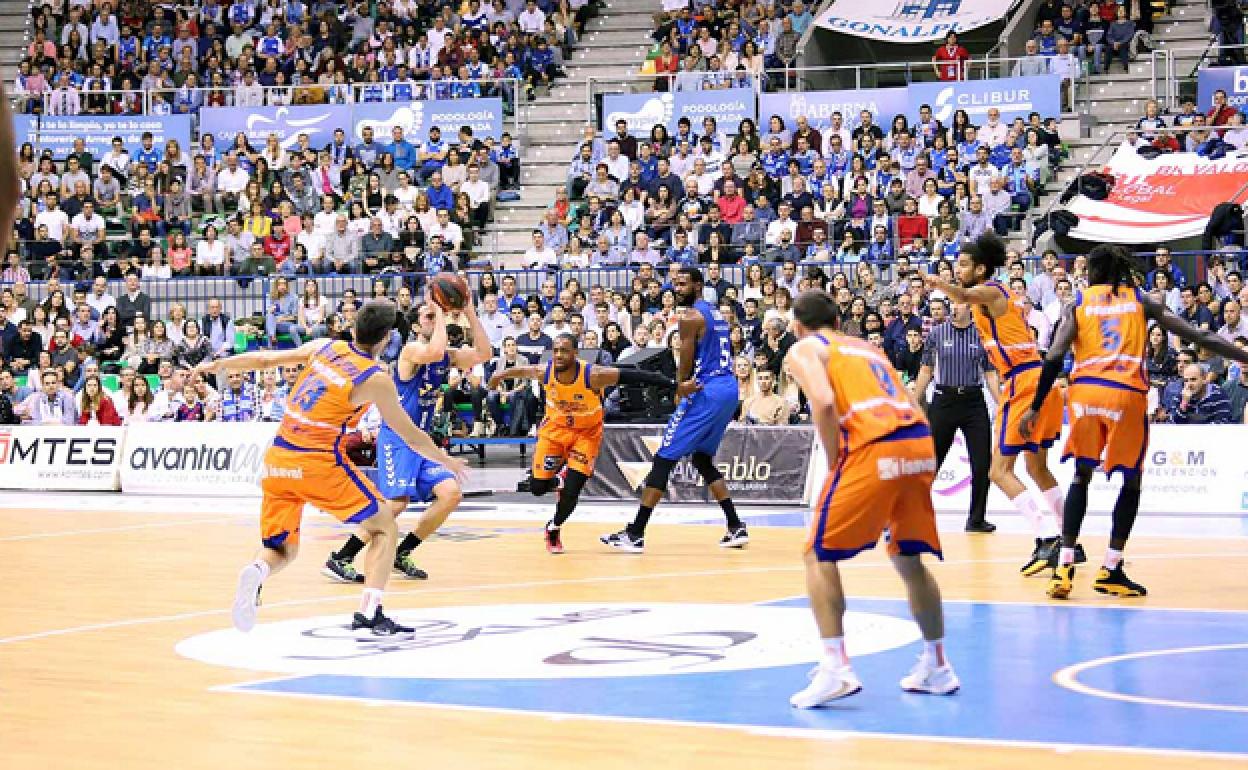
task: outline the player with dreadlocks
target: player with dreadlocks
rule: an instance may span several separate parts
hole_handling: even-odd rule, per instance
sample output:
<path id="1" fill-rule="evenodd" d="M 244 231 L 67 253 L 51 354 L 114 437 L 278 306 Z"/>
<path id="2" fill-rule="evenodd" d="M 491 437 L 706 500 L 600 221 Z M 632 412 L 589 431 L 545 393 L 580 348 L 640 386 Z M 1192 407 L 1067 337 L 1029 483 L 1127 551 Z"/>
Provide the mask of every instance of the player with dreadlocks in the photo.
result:
<path id="1" fill-rule="evenodd" d="M 929 286 L 944 292 L 956 302 L 972 304 L 974 321 L 987 356 L 999 375 L 1002 385 L 995 422 L 997 437 L 989 472 L 991 480 L 1001 489 L 1032 528 L 1036 547 L 1020 571 L 1025 577 L 1041 573 L 1046 567 L 1056 567 L 1060 541 L 1058 519 L 1064 507 L 1061 489 L 1048 467 L 1047 452 L 1061 434 L 1063 411 L 1061 394 L 1053 393 L 1040 403 L 1031 438 L 1021 435 L 1019 419 L 1033 398 L 1042 365 L 1034 335 L 1026 321 L 1023 305 L 1025 299 L 991 278 L 1006 262 L 1005 245 L 991 232 L 963 245 L 954 270 L 960 285 L 955 286 L 932 274 L 924 277 Z M 1021 453 L 1028 473 L 1042 494 L 1043 501 L 1036 497 L 1015 474 L 1015 463 Z"/>
<path id="2" fill-rule="evenodd" d="M 1121 246 L 1099 245 L 1088 254 L 1089 286 L 1064 307 L 1061 320 L 1047 355 L 1031 405 L 1022 418 L 1021 431 L 1029 437 L 1035 429 L 1037 413 L 1062 370 L 1066 355 L 1073 345 L 1074 360 L 1068 397 L 1072 424 L 1061 460 L 1074 459 L 1077 467 L 1064 507 L 1061 550 L 1047 591 L 1050 598 L 1067 598 L 1073 589 L 1075 550 L 1087 507 L 1088 489 L 1094 470 L 1101 466 L 1107 474 L 1122 473 L 1122 486 L 1112 514 L 1112 529 L 1105 560 L 1092 585 L 1097 592 L 1122 597 L 1146 596 L 1146 588 L 1128 578 L 1123 569 L 1123 552 L 1139 509 L 1142 464 L 1148 441 L 1147 393 L 1150 385 L 1144 363 L 1149 321 L 1155 321 L 1162 329 L 1232 360 L 1248 363 L 1248 354 L 1211 332 L 1194 328 L 1138 289 L 1133 255 Z"/>

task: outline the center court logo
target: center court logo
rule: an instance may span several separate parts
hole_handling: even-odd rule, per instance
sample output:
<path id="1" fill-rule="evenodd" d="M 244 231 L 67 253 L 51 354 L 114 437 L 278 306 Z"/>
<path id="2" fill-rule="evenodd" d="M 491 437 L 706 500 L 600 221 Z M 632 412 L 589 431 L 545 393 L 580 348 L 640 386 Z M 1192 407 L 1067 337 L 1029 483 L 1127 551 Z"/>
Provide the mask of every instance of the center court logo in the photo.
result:
<path id="1" fill-rule="evenodd" d="M 810 663 L 820 658 L 821 650 L 808 609 L 759 605 L 630 603 L 626 604 L 540 604 L 428 608 L 390 612 L 400 622 L 415 627 L 415 634 L 373 638 L 368 632 L 351 632 L 342 615 L 260 624 L 248 635 L 229 630 L 206 633 L 183 641 L 175 649 L 184 657 L 220 666 L 284 674 L 449 679 L 529 679 L 631 677 L 733 671 Z M 921 637 L 913 622 L 885 615 L 851 612 L 845 617 L 850 655 L 861 656 L 891 650 L 917 641 Z"/>

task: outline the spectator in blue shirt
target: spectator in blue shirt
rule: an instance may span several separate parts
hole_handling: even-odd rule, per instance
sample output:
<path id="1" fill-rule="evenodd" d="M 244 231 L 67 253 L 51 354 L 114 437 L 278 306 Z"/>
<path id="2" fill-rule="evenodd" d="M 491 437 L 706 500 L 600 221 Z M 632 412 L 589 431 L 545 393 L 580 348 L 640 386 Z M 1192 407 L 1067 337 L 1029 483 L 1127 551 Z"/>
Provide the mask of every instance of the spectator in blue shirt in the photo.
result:
<path id="1" fill-rule="evenodd" d="M 444 165 L 449 151 L 449 144 L 442 139 L 440 129 L 437 125 L 430 127 L 427 141 L 423 143 L 418 154 L 413 149 L 412 165 L 419 161 L 420 166 L 418 177 L 423 181 L 429 180 L 434 172 L 440 171 Z M 395 157 L 396 166 L 399 158 Z M 396 131 L 400 130 L 396 127 Z"/>
<path id="2" fill-rule="evenodd" d="M 441 170 L 434 170 L 429 179 L 430 184 L 426 190 L 431 209 L 436 211 L 441 209 L 454 210 L 455 206 L 454 197 L 454 190 L 443 183 Z"/>
<path id="3" fill-rule="evenodd" d="M 386 149 L 392 156 L 396 168 L 410 171 L 417 163 L 417 153 L 415 147 L 404 138 L 403 128 L 395 125 L 392 129 L 392 142 Z"/>
<path id="4" fill-rule="evenodd" d="M 792 9 L 788 17 L 791 22 L 793 31 L 801 36 L 813 21 L 813 16 L 801 0 L 797 0 L 792 4 Z"/>
<path id="5" fill-rule="evenodd" d="M 1207 382 L 1203 371 L 1198 364 L 1189 364 L 1182 372 L 1183 385 L 1179 397 L 1179 402 L 1170 414 L 1170 421 L 1175 424 L 1229 424 L 1231 420 L 1231 407 L 1226 395 L 1217 384 Z"/>
<path id="6" fill-rule="evenodd" d="M 1171 285 L 1180 289 L 1186 286 L 1186 278 L 1182 270 L 1172 263 L 1171 251 L 1168 247 L 1161 246 L 1157 248 L 1154 256 L 1155 269 L 1149 271 L 1146 277 L 1147 281 L 1147 288 L 1152 289 L 1155 285 L 1155 277 L 1158 272 L 1167 272 L 1171 278 Z"/>
<path id="7" fill-rule="evenodd" d="M 1197 301 L 1195 291 L 1191 286 L 1186 286 L 1180 290 L 1180 298 L 1181 308 L 1178 314 L 1184 320 L 1196 327 L 1205 330 L 1214 330 L 1214 320 L 1212 314 L 1206 306 Z"/>
<path id="8" fill-rule="evenodd" d="M 149 173 L 155 173 L 159 163 L 162 158 L 162 152 L 154 147 L 154 140 L 152 132 L 144 132 L 141 137 L 141 147 L 135 154 L 133 158 L 134 162 L 146 165 Z"/>

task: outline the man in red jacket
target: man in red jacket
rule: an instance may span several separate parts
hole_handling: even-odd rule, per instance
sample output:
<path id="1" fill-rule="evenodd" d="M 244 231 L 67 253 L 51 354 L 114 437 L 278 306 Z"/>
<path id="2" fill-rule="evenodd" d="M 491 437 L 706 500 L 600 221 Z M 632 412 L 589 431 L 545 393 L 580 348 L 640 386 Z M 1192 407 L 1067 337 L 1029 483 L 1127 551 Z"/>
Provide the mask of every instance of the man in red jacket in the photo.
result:
<path id="1" fill-rule="evenodd" d="M 966 75 L 965 68 L 970 59 L 969 51 L 958 43 L 958 38 L 955 32 L 951 32 L 946 35 L 945 45 L 938 49 L 933 57 L 933 68 L 938 78 L 943 81 L 954 81 L 964 79 Z"/>
<path id="2" fill-rule="evenodd" d="M 284 261 L 291 256 L 293 248 L 293 240 L 285 232 L 283 225 L 279 224 L 274 224 L 270 235 L 263 240 L 263 249 L 266 255 L 272 258 L 275 264 L 280 268 Z"/>

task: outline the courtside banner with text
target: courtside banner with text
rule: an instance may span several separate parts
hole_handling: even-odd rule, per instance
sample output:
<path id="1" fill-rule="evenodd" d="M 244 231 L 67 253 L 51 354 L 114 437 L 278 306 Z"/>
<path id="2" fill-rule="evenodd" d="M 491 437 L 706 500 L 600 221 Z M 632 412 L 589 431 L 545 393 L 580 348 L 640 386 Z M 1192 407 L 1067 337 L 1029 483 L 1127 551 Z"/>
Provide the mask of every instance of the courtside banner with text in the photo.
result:
<path id="1" fill-rule="evenodd" d="M 999 109 L 1001 122 L 1010 123 L 1018 116 L 1026 120 L 1032 111 L 1037 112 L 1044 118 L 1061 116 L 1060 79 L 1056 74 L 1035 76 L 949 82 L 911 83 L 908 87 L 909 109 L 904 111 L 912 121 L 917 119 L 920 106 L 926 104 L 931 107 L 935 118 L 947 126 L 952 125 L 954 113 L 959 109 L 965 110 L 972 124 L 981 125 L 986 121 L 989 109 Z M 881 120 L 882 125 L 888 127 L 888 123 Z"/>
<path id="2" fill-rule="evenodd" d="M 1110 159 L 1107 170 L 1116 180 L 1107 200 L 1095 201 L 1081 195 L 1075 197 L 1066 207 L 1080 218 L 1078 225 L 1069 232 L 1070 237 L 1086 241 L 1129 244 L 1155 243 L 1202 235 L 1211 213 L 1218 204 L 1230 201 L 1243 202 L 1248 184 L 1248 153 L 1236 152 L 1215 161 L 1192 153 L 1168 153 L 1154 159 L 1143 158 L 1131 147 L 1124 145 Z"/>
<path id="3" fill-rule="evenodd" d="M 133 155 L 142 149 L 141 138 L 144 131 L 153 133 L 153 146 L 163 151 L 166 140 L 176 139 L 184 152 L 191 147 L 191 119 L 189 115 L 137 116 L 58 116 L 14 115 L 13 119 L 17 144 L 32 143 L 37 156 L 45 149 L 51 150 L 54 156 L 59 159 L 71 154 L 74 139 L 83 138 L 86 150 L 98 159 L 110 151 L 113 137 L 121 137 L 128 151 Z"/>
<path id="4" fill-rule="evenodd" d="M 1248 515 L 1248 472 L 1239 450 L 1248 438 L 1248 428 L 1241 425 L 1202 425 L 1196 426 L 1154 425 L 1150 428 L 1149 445 L 1145 454 L 1142 479 L 1141 512 L 1146 515 Z M 959 434 L 933 484 L 933 502 L 938 513 L 955 513 L 965 515 L 969 507 L 971 478 L 969 460 L 965 445 Z M 1120 486 L 1120 475 L 1110 480 L 1099 470 L 1089 488 L 1089 513 L 1108 515 L 1112 512 Z M 1066 441 L 1065 433 L 1050 455 L 1050 467 L 1063 490 L 1068 489 L 1074 473 L 1073 462 L 1056 462 Z M 989 491 L 989 511 L 1012 512 L 1015 508 L 995 486 Z"/>
<path id="5" fill-rule="evenodd" d="M 461 126 L 470 126 L 476 139 L 488 137 L 499 140 L 504 130 L 504 117 L 502 99 L 495 97 L 429 101 L 362 103 L 351 107 L 352 125 L 355 139 L 360 139 L 364 126 L 372 126 L 376 140 L 387 144 L 391 142 L 391 129 L 395 126 L 403 127 L 405 139 L 415 144 L 427 140 L 430 127 L 439 126 L 443 140 L 455 143 Z"/>
<path id="6" fill-rule="evenodd" d="M 223 152 L 234 146 L 235 135 L 243 133 L 253 147 L 262 148 L 270 134 L 276 135 L 282 147 L 288 150 L 298 145 L 299 134 L 307 134 L 310 147 L 322 148 L 331 142 L 334 128 L 348 129 L 352 108 L 346 105 L 302 105 L 271 107 L 234 107 L 204 108 L 199 111 L 200 133 L 212 133 L 217 146 Z M 382 141 L 389 141 L 388 131 Z"/>
<path id="7" fill-rule="evenodd" d="M 966 32 L 1004 19 L 1012 4 L 1012 0 L 834 0 L 830 8 L 816 19 L 817 26 L 843 34 L 892 43 L 912 43 L 940 41 L 950 32 Z"/>
<path id="8" fill-rule="evenodd" d="M 150 494 L 175 494 L 195 496 L 259 496 L 264 455 L 276 434 L 278 423 L 198 423 L 193 426 L 177 423 L 143 423 L 129 426 L 125 450 L 121 460 L 121 489 L 127 493 Z"/>
<path id="9" fill-rule="evenodd" d="M 800 504 L 810 467 L 814 430 L 808 427 L 787 426 L 773 427 L 732 424 L 727 431 L 713 460 L 724 477 L 734 501 L 761 504 Z M 618 501 L 635 498 L 644 484 L 663 433 L 663 425 L 607 425 L 594 471 L 584 491 L 585 499 Z M 674 502 L 707 502 L 711 500 L 709 489 L 686 457 L 676 464 L 670 476 L 665 499 Z"/>
<path id="10" fill-rule="evenodd" d="M 125 434 L 125 428 L 104 426 L 0 426 L 0 488 L 30 490 L 116 491 Z"/>
<path id="11" fill-rule="evenodd" d="M 870 110 L 875 121 L 885 128 L 889 126 L 894 115 L 909 113 L 909 93 L 906 87 L 895 88 L 773 93 L 762 93 L 759 98 L 760 132 L 767 133 L 771 116 L 776 115 L 782 118 L 791 131 L 798 116 L 805 116 L 813 128 L 822 131 L 830 125 L 833 113 L 841 113 L 844 127 L 855 127 L 860 123 L 859 116 L 862 110 Z"/>
<path id="12" fill-rule="evenodd" d="M 694 134 L 701 133 L 703 119 L 709 116 L 715 118 L 720 131 L 730 135 L 737 132 L 740 122 L 747 117 L 757 121 L 757 100 L 753 88 L 732 88 L 719 90 L 634 94 L 604 94 L 602 98 L 601 129 L 613 136 L 616 121 L 621 119 L 627 121 L 630 134 L 639 138 L 648 137 L 653 126 L 661 123 L 674 135 L 680 117 L 687 117 L 692 124 Z"/>
<path id="13" fill-rule="evenodd" d="M 1228 105 L 1242 112 L 1248 104 L 1248 67 L 1209 67 L 1200 70 L 1198 77 L 1197 110 L 1206 115 L 1213 106 L 1213 96 L 1216 91 L 1221 90 L 1226 92 Z"/>

